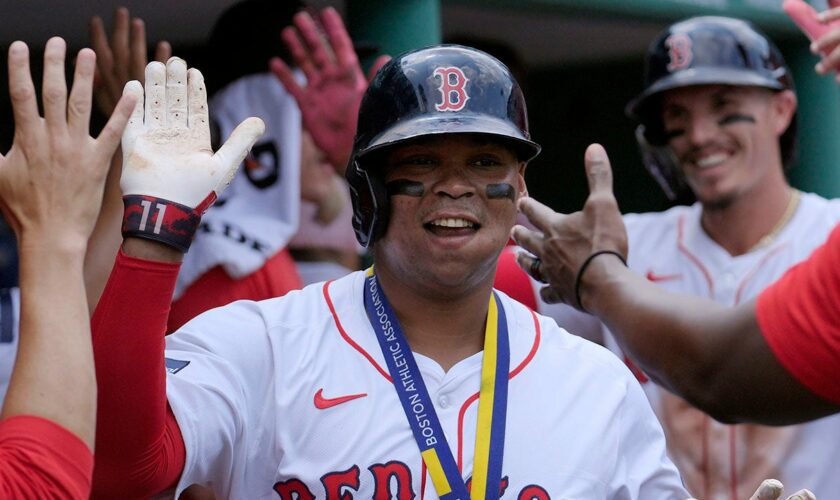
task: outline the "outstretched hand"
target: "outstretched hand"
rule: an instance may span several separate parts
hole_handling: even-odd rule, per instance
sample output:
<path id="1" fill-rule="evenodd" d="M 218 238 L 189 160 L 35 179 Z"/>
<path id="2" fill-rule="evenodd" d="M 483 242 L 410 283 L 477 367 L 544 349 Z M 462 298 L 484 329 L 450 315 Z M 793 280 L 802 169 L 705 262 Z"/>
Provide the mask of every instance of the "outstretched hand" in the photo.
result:
<path id="1" fill-rule="evenodd" d="M 78 53 L 73 84 L 68 98 L 64 69 L 66 45 L 63 39 L 56 37 L 48 41 L 44 52 L 43 98 L 44 118 L 39 115 L 35 89 L 30 72 L 28 47 L 21 41 L 14 42 L 8 50 L 9 86 L 15 122 L 14 143 L 6 156 L 0 155 L 0 199 L 6 218 L 17 234 L 22 245 L 32 235 L 48 236 L 58 245 L 70 245 L 76 249 L 84 249 L 100 208 L 104 181 L 110 161 L 131 112 L 135 99 L 130 95 L 116 102 L 115 111 L 97 139 L 89 136 L 89 124 L 92 105 L 92 86 L 96 57 L 91 49 L 83 49 Z"/>
<path id="2" fill-rule="evenodd" d="M 340 16 L 334 8 L 328 7 L 321 12 L 321 21 L 325 32 L 323 37 L 314 19 L 306 12 L 295 14 L 294 25 L 284 28 L 282 35 L 296 65 L 306 78 L 306 85 L 302 86 L 296 79 L 291 69 L 278 57 L 271 60 L 271 69 L 286 89 L 296 100 L 301 111 L 303 124 L 310 133 L 318 147 L 325 152 L 330 163 L 342 174 L 351 153 L 361 99 L 369 80 L 391 57 L 382 56 L 375 61 L 366 80 L 362 71 L 351 40 Z"/>
<path id="3" fill-rule="evenodd" d="M 138 98 L 122 140 L 122 147 L 124 156 L 121 186 L 126 207 L 123 234 L 161 241 L 185 252 L 193 235 L 200 217 L 229 183 L 247 153 L 265 129 L 262 120 L 252 117 L 243 121 L 214 155 L 211 147 L 206 88 L 202 74 L 194 68 L 188 69 L 184 60 L 174 57 L 165 64 L 153 62 L 146 67 L 144 88 L 137 80 L 126 84 L 125 92 Z"/>
<path id="4" fill-rule="evenodd" d="M 96 104 L 100 111 L 106 115 L 112 114 L 115 104 L 119 101 L 126 83 L 131 80 L 137 80 L 142 84 L 144 80 L 144 73 L 147 62 L 147 43 L 144 21 L 139 18 L 131 19 L 128 9 L 121 7 L 115 11 L 110 42 L 106 34 L 103 20 L 97 15 L 90 20 L 90 43 L 97 55 L 97 61 L 94 85 L 94 92 Z M 159 41 L 156 46 L 154 60 L 165 63 L 171 56 L 172 49 L 167 41 Z"/>
<path id="5" fill-rule="evenodd" d="M 585 154 L 585 166 L 590 192 L 582 211 L 567 215 L 558 213 L 531 198 L 522 198 L 518 206 L 538 231 L 518 225 L 513 228 L 512 236 L 519 245 L 536 256 L 540 263 L 535 264 L 535 258 L 523 253 L 518 256 L 518 264 L 535 279 L 549 284 L 541 290 L 542 299 L 550 303 L 563 302 L 582 309 L 582 304 L 578 303 L 576 286 L 582 266 L 594 253 L 606 250 L 616 253 L 626 260 L 627 250 L 627 235 L 612 189 L 612 173 L 608 157 L 602 146 L 594 144 L 588 147 Z M 613 258 L 608 255 L 598 259 Z"/>

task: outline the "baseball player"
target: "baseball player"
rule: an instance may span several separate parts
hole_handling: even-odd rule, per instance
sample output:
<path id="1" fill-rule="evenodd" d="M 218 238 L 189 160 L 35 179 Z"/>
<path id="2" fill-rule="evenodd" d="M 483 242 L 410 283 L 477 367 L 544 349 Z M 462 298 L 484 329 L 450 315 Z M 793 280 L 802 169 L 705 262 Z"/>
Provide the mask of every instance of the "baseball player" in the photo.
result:
<path id="1" fill-rule="evenodd" d="M 705 297 L 733 307 L 751 299 L 793 265 L 809 256 L 825 239 L 840 217 L 840 202 L 793 189 L 785 179 L 784 170 L 794 158 L 797 132 L 796 98 L 790 73 L 772 42 L 745 21 L 717 17 L 701 17 L 679 22 L 666 29 L 652 43 L 646 61 L 646 89 L 627 108 L 641 123 L 637 133 L 646 165 L 672 199 L 688 187 L 699 201 L 689 207 L 679 206 L 661 213 L 624 215 L 630 251 L 627 260 L 629 267 L 664 289 Z M 669 453 L 680 470 L 689 490 L 700 498 L 743 499 L 763 477 L 777 477 L 790 486 L 811 488 L 818 496 L 830 496 L 840 485 L 833 464 L 840 460 L 840 451 L 826 436 L 840 435 L 840 415 L 795 427 L 730 426 L 718 422 L 639 374 L 639 378 L 667 434 Z M 610 335 L 605 336 L 608 345 L 620 356 L 625 356 Z"/>
<path id="2" fill-rule="evenodd" d="M 187 111 L 176 106 L 168 91 L 187 78 L 181 61 L 172 59 L 165 69 L 152 63 L 147 70 L 145 123 L 139 106 L 124 137 L 125 242 L 93 320 L 100 398 L 95 494 L 102 496 L 145 496 L 174 487 L 176 495 L 192 483 L 207 485 L 223 498 L 686 498 L 680 479 L 665 453 L 664 436 L 639 386 L 624 365 L 606 351 L 572 336 L 492 288 L 495 263 L 516 218 L 516 200 L 523 194 L 525 165 L 540 149 L 529 137 L 523 94 L 505 66 L 487 54 L 462 46 L 437 46 L 404 54 L 381 69 L 364 96 L 347 176 L 354 205 L 354 226 L 359 242 L 373 249 L 373 268 L 263 302 L 238 302 L 202 314 L 163 341 L 166 313 L 182 253 L 201 209 L 219 188 L 238 148 L 223 148 L 209 167 L 199 72 L 189 70 Z M 337 63 L 355 65 L 352 52 L 337 52 Z M 153 137 L 184 139 L 160 145 Z M 227 144 L 247 145 L 241 136 Z"/>
<path id="3" fill-rule="evenodd" d="M 0 424 L 0 495 L 4 498 L 88 498 L 91 489 L 96 393 L 88 311 L 83 280 L 83 264 L 86 245 L 96 220 L 109 163 L 133 107 L 133 98 L 127 97 L 116 103 L 114 113 L 97 139 L 89 136 L 95 54 L 84 48 L 76 59 L 73 87 L 68 91 L 64 73 L 66 44 L 58 37 L 48 40 L 44 51 L 43 104 L 44 117 L 40 117 L 29 67 L 29 51 L 25 43 L 17 41 L 9 46 L 9 88 L 15 122 L 14 144 L 5 155 L 0 154 L 0 206 L 6 220 L 16 233 L 20 258 L 20 290 L 0 290 L 0 356 L 9 370 L 19 343 L 19 351 L 10 383 L 4 373 L 2 420 Z M 21 317 L 19 342 L 16 322 L 18 303 Z"/>

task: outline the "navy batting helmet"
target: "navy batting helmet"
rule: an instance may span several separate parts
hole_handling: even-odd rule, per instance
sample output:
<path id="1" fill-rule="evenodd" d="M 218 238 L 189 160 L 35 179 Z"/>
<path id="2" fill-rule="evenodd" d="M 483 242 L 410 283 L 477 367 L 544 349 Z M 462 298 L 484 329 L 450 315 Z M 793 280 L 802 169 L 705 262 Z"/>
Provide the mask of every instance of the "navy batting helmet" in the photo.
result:
<path id="1" fill-rule="evenodd" d="M 354 211 L 353 224 L 358 242 L 367 247 L 384 234 L 389 219 L 389 202 L 376 152 L 418 138 L 432 135 L 458 133 L 485 134 L 509 144 L 522 161 L 528 161 L 539 153 L 541 147 L 530 139 L 525 101 L 520 88 L 507 67 L 490 55 L 472 48 L 456 45 L 439 45 L 406 53 L 390 61 L 381 68 L 365 93 L 360 107 L 357 131 L 349 164 L 346 170 Z"/>
<path id="2" fill-rule="evenodd" d="M 708 16 L 688 19 L 672 25 L 659 34 L 648 49 L 645 67 L 645 90 L 627 105 L 627 115 L 641 122 L 636 132 L 645 165 L 670 198 L 674 199 L 685 190 L 685 183 L 676 161 L 668 148 L 662 122 L 660 102 L 662 93 L 671 89 L 700 85 L 725 85 L 761 87 L 777 91 L 794 88 L 792 76 L 776 46 L 760 31 L 748 22 L 732 18 Z M 795 157 L 797 128 L 797 117 L 795 113 L 790 125 L 779 140 L 784 166 L 790 165 Z"/>

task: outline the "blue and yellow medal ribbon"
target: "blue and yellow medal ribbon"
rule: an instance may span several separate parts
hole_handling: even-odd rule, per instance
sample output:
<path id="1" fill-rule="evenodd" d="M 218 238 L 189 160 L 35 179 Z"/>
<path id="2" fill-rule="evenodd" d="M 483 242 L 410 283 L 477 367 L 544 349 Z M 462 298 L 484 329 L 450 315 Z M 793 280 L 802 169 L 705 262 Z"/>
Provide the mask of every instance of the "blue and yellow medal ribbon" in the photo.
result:
<path id="1" fill-rule="evenodd" d="M 480 499 L 489 498 L 498 498 L 502 473 L 502 465 L 506 417 L 509 357 L 509 341 L 504 310 L 494 292 L 490 300 L 486 325 L 482 369 L 471 492 L 472 498 Z"/>
<path id="2" fill-rule="evenodd" d="M 394 312 L 381 289 L 371 266 L 366 273 L 364 302 L 367 314 L 375 332 L 395 387 L 425 464 L 439 497 L 443 500 L 498 499 L 500 494 L 504 446 L 509 364 L 509 343 L 506 318 L 499 299 L 494 293 L 490 299 L 486 324 L 482 370 L 471 495 L 467 492 L 465 484 L 452 454 L 417 365 Z"/>

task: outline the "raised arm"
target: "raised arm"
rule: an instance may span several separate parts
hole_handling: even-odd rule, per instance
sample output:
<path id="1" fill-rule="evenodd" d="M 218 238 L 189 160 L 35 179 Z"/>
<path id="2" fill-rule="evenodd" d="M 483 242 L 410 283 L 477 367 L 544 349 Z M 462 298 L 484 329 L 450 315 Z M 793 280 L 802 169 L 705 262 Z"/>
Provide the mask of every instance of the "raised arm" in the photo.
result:
<path id="1" fill-rule="evenodd" d="M 694 297 L 667 292 L 626 268 L 622 260 L 627 253 L 627 237 L 612 189 L 612 173 L 606 153 L 600 145 L 591 145 L 585 155 L 586 172 L 591 192 L 582 211 L 570 215 L 558 214 L 533 199 L 523 199 L 520 208 L 540 232 L 516 225 L 512 234 L 519 244 L 540 258 L 538 265 L 527 255 L 520 256 L 520 265 L 534 277 L 550 284 L 540 291 L 547 302 L 564 302 L 598 316 L 610 329 L 625 352 L 656 381 L 718 419 L 726 422 L 749 421 L 781 425 L 820 417 L 840 410 L 837 406 L 815 395 L 796 380 L 780 363 L 766 342 L 757 324 L 754 301 L 732 308 Z"/>
<path id="2" fill-rule="evenodd" d="M 96 392 L 88 310 L 82 273 L 84 252 L 97 215 L 108 165 L 133 106 L 132 96 L 117 101 L 113 115 L 97 139 L 88 136 L 95 55 L 89 48 L 80 51 L 76 62 L 73 86 L 68 97 L 64 71 L 66 44 L 61 38 L 51 38 L 46 45 L 44 59 L 43 96 L 44 117 L 39 116 L 34 87 L 30 74 L 28 47 L 22 42 L 14 42 L 9 49 L 9 85 L 15 121 L 14 143 L 6 156 L 0 155 L 0 205 L 7 220 L 16 232 L 20 257 L 21 312 L 19 348 L 0 423 L 0 491 L 15 497 L 65 496 L 83 498 L 89 495 L 95 423 Z M 88 447 L 87 455 L 74 451 L 82 442 Z M 16 485 L 14 470 L 27 472 Z M 15 432 L 5 432 L 13 424 Z"/>
<path id="3" fill-rule="evenodd" d="M 316 144 L 325 154 L 338 173 L 343 175 L 351 151 L 361 99 L 369 81 L 379 68 L 389 60 L 389 56 L 381 56 L 374 62 L 367 79 L 363 73 L 351 40 L 337 11 L 330 6 L 322 11 L 321 18 L 325 36 L 321 34 L 314 19 L 306 12 L 295 14 L 294 25 L 284 28 L 282 35 L 296 65 L 306 78 L 306 85 L 300 85 L 290 68 L 279 58 L 271 60 L 271 68 L 288 92 L 294 96 L 300 108 L 304 127 L 312 136 Z"/>
<path id="4" fill-rule="evenodd" d="M 122 230 L 125 241 L 92 320 L 99 395 L 97 467 L 94 476 L 94 494 L 105 498 L 150 496 L 174 484 L 184 466 L 184 445 L 176 423 L 165 402 L 164 335 L 175 280 L 183 254 L 187 251 L 204 211 L 214 202 L 218 194 L 228 185 L 242 159 L 264 130 L 262 121 L 253 117 L 241 123 L 215 155 L 211 149 L 206 91 L 202 74 L 178 58 L 171 58 L 166 65 L 154 61 L 146 67 L 145 86 L 131 80 L 124 91 L 138 99 L 122 139 L 124 161 L 121 184 L 125 209 Z"/>

